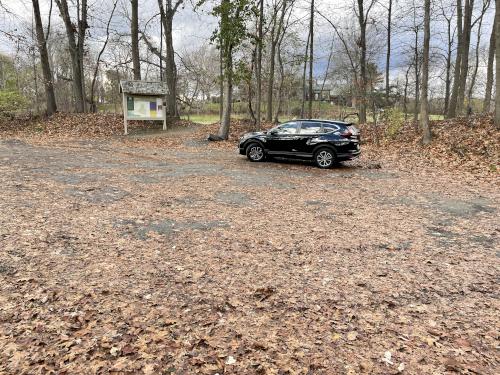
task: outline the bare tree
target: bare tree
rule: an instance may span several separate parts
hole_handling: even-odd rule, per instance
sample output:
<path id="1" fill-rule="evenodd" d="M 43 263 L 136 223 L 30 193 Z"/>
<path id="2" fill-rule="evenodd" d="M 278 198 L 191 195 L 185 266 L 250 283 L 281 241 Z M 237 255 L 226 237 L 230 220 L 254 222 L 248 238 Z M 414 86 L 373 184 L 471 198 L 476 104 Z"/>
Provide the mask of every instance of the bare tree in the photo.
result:
<path id="1" fill-rule="evenodd" d="M 488 61 L 487 70 L 487 76 L 485 92 L 485 97 L 483 105 L 483 112 L 486 113 L 490 112 L 492 94 L 492 90 L 494 78 L 493 65 L 494 65 L 496 45 L 496 28 L 494 22 L 492 28 L 489 45 Z M 495 11 L 498 12 L 498 10 Z"/>
<path id="2" fill-rule="evenodd" d="M 428 145 L 431 141 L 431 135 L 429 121 L 429 114 L 428 91 L 429 67 L 430 34 L 430 6 L 431 0 L 425 0 L 424 31 L 423 62 L 422 65 L 422 77 L 421 100 L 421 108 L 420 112 L 421 122 L 421 127 L 423 135 L 423 143 Z"/>
<path id="3" fill-rule="evenodd" d="M 462 47 L 460 52 L 462 56 L 461 55 L 460 76 L 458 86 L 457 113 L 460 114 L 463 112 L 465 95 L 467 78 L 469 70 L 469 53 L 471 37 L 472 23 L 472 15 L 474 3 L 474 0 L 465 0 L 464 9 L 464 20 L 462 34 Z"/>
<path id="4" fill-rule="evenodd" d="M 389 0 L 388 8 L 387 29 L 387 42 L 386 63 L 385 86 L 386 104 L 389 104 L 390 88 L 390 68 L 391 46 L 391 37 L 392 15 L 392 10 L 393 0 Z"/>
<path id="5" fill-rule="evenodd" d="M 495 15 L 496 35 L 495 37 L 496 41 L 496 89 L 495 110 L 495 124 L 498 129 L 500 129 L 500 0 L 496 0 L 496 10 Z"/>
<path id="6" fill-rule="evenodd" d="M 88 28 L 87 17 L 87 0 L 77 0 L 77 22 L 78 26 L 77 31 L 77 40 L 75 37 L 75 31 L 68 6 L 67 0 L 55 0 L 58 7 L 65 26 L 66 32 L 72 64 L 72 71 L 73 75 L 72 79 L 75 98 L 75 112 L 85 112 L 85 93 L 84 86 L 83 63 L 83 58 L 85 35 L 86 29 Z"/>
<path id="7" fill-rule="evenodd" d="M 134 80 L 141 80 L 140 60 L 139 47 L 138 17 L 138 0 L 130 0 L 131 4 L 131 49 L 133 66 L 133 70 Z"/>
<path id="8" fill-rule="evenodd" d="M 264 9 L 263 11 L 264 0 L 259 0 L 259 6 L 258 29 L 257 43 L 256 56 L 256 78 L 257 82 L 256 95 L 256 126 L 257 130 L 260 130 L 261 122 L 261 113 L 262 91 L 262 61 L 263 39 L 263 35 Z"/>
<path id="9" fill-rule="evenodd" d="M 457 34 L 458 40 L 456 56 L 455 62 L 453 84 L 452 89 L 447 116 L 448 118 L 452 118 L 456 117 L 457 113 L 458 98 L 460 81 L 461 64 L 463 44 L 464 44 L 463 40 L 462 17 L 463 17 L 462 2 L 461 0 L 457 0 L 457 6 L 456 4 L 457 14 Z"/>
<path id="10" fill-rule="evenodd" d="M 166 0 L 165 7 L 162 0 L 158 0 L 158 4 L 165 38 L 166 49 L 165 64 L 165 76 L 169 94 L 167 97 L 167 112 L 172 117 L 178 117 L 178 112 L 176 103 L 177 93 L 176 84 L 177 86 L 177 74 L 175 60 L 175 52 L 173 46 L 173 19 L 179 8 L 183 4 L 184 0 L 177 0 L 174 2 L 171 0 Z"/>
<path id="11" fill-rule="evenodd" d="M 275 2 L 272 18 L 271 36 L 270 49 L 270 54 L 269 59 L 270 61 L 269 76 L 267 97 L 266 116 L 266 121 L 272 121 L 273 111 L 273 104 L 274 82 L 275 71 L 276 49 L 281 37 L 285 15 L 287 10 L 287 0 L 281 0 L 281 11 L 279 19 L 278 18 L 279 2 Z"/>
<path id="12" fill-rule="evenodd" d="M 308 36 L 304 57 L 303 65 L 302 82 L 302 92 L 301 113 L 301 117 L 304 118 L 305 114 L 305 109 L 306 89 L 306 81 L 307 63 L 309 58 L 308 54 L 309 48 L 310 38 L 311 36 L 309 31 Z"/>
<path id="13" fill-rule="evenodd" d="M 100 51 L 98 55 L 97 60 L 95 67 L 91 85 L 90 98 L 91 108 L 91 112 L 97 112 L 97 107 L 95 101 L 94 94 L 95 90 L 95 86 L 99 70 L 99 68 L 102 56 L 106 48 L 109 41 L 110 33 L 110 26 L 117 4 L 119 0 L 114 0 L 113 6 L 106 27 L 106 38 Z"/>
<path id="14" fill-rule="evenodd" d="M 308 109 L 308 113 L 309 119 L 313 117 L 312 111 L 313 95 L 313 69 L 314 63 L 313 65 L 314 53 L 314 0 L 311 0 L 310 21 L 309 30 L 310 34 L 309 49 L 309 96 Z"/>
<path id="15" fill-rule="evenodd" d="M 367 75 L 366 54 L 367 50 L 366 41 L 366 29 L 370 11 L 376 2 L 376 0 L 372 0 L 368 1 L 368 6 L 365 11 L 364 0 L 357 0 L 357 16 L 360 29 L 360 36 L 358 41 L 358 45 L 360 49 L 360 81 L 359 88 L 360 98 L 359 119 L 360 123 L 366 123 L 367 101 Z"/>
<path id="16" fill-rule="evenodd" d="M 444 108 L 443 112 L 445 116 L 448 112 L 451 92 L 451 87 L 452 79 L 451 75 L 452 63 L 452 58 L 453 48 L 455 37 L 456 28 L 452 28 L 452 24 L 455 13 L 455 9 L 456 8 L 452 7 L 452 11 L 449 16 L 446 8 L 441 0 L 441 13 L 446 23 L 447 36 L 446 45 L 446 52 L 445 59 L 446 63 L 445 72 L 445 89 Z"/>
<path id="17" fill-rule="evenodd" d="M 475 57 L 474 68 L 471 77 L 467 97 L 467 113 L 468 115 L 472 113 L 472 98 L 475 86 L 479 65 L 480 46 L 482 34 L 482 29 L 483 19 L 485 14 L 488 9 L 490 4 L 490 0 L 483 0 L 483 6 L 480 14 L 476 20 L 473 24 L 478 23 L 477 35 L 477 39 L 475 49 Z"/>
<path id="18" fill-rule="evenodd" d="M 47 37 L 44 32 L 40 13 L 39 0 L 32 0 L 35 22 L 37 41 L 44 81 L 46 101 L 46 111 L 49 116 L 56 112 L 57 108 L 53 83 L 53 77 L 49 62 L 46 39 Z M 52 9 L 52 0 L 50 6 L 50 14 Z M 49 26 L 50 24 L 50 15 L 49 17 Z"/>

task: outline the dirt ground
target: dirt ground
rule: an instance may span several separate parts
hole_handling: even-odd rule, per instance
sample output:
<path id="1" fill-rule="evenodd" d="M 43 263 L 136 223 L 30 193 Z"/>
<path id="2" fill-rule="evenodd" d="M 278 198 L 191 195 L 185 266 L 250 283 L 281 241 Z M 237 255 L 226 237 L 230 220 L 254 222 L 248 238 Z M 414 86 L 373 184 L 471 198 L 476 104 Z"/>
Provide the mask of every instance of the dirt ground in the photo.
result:
<path id="1" fill-rule="evenodd" d="M 307 163 L 289 162 L 250 163 L 234 149 L 218 149 L 199 141 L 185 141 L 182 147 L 168 148 L 142 143 L 132 144 L 115 138 L 96 140 L 63 140 L 41 143 L 12 139 L 0 140 L 0 374 L 136 374 L 399 374 L 495 374 L 499 368 L 499 240 L 500 232 L 498 179 L 477 179 L 470 175 L 427 168 L 406 168 L 368 156 L 332 170 L 322 171 Z"/>

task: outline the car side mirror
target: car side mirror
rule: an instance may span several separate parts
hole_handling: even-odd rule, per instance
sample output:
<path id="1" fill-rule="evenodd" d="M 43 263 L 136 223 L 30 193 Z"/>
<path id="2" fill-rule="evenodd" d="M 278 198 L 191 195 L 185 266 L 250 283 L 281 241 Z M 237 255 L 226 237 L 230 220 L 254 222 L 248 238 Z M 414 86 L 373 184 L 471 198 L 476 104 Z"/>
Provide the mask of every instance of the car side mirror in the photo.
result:
<path id="1" fill-rule="evenodd" d="M 278 133 L 277 130 L 272 130 L 271 132 L 270 130 L 270 135 L 276 135 Z"/>

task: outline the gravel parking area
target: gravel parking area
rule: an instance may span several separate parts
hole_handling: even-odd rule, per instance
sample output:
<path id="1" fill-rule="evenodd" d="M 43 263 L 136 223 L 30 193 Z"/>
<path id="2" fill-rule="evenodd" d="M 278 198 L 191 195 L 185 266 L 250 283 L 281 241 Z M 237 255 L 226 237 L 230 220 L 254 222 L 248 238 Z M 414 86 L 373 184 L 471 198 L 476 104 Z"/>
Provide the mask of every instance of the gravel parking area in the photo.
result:
<path id="1" fill-rule="evenodd" d="M 443 374 L 447 373 L 498 374 L 499 362 L 499 189 L 495 181 L 475 180 L 473 176 L 428 169 L 408 170 L 363 159 L 326 171 L 301 162 L 250 163 L 235 150 L 215 149 L 203 142 L 187 143 L 182 148 L 135 146 L 114 140 L 56 141 L 39 144 L 9 138 L 0 142 L 0 373 L 4 374 L 136 374 L 361 374 Z"/>

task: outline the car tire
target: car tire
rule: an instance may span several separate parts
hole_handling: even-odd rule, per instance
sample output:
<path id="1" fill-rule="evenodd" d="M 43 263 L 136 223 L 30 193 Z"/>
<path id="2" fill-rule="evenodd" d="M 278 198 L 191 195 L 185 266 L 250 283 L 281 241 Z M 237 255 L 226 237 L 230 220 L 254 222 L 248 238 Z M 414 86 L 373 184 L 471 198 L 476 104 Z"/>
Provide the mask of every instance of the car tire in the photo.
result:
<path id="1" fill-rule="evenodd" d="M 319 168 L 325 169 L 329 169 L 330 168 L 334 165 L 336 164 L 336 156 L 334 151 L 330 148 L 326 147 L 322 147 L 317 150 L 314 155 L 314 160 L 316 164 Z"/>
<path id="2" fill-rule="evenodd" d="M 246 148 L 246 155 L 249 160 L 253 162 L 260 162 L 264 160 L 265 158 L 265 154 L 264 149 L 262 145 L 258 143 L 250 143 Z"/>

